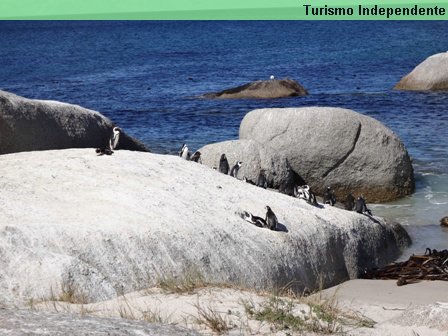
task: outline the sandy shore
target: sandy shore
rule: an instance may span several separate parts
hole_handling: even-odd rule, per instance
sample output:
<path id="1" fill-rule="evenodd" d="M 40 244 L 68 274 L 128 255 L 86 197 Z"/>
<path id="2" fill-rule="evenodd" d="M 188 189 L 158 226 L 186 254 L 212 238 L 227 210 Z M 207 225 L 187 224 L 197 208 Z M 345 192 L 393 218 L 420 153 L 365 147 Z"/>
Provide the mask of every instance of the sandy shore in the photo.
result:
<path id="1" fill-rule="evenodd" d="M 340 308 L 357 311 L 377 322 L 374 328 L 369 331 L 362 328 L 351 334 L 356 335 L 448 335 L 448 282 L 440 281 L 425 281 L 398 287 L 395 280 L 351 280 L 322 292 L 324 297 L 337 297 Z"/>
<path id="2" fill-rule="evenodd" d="M 278 296 L 271 293 L 254 292 L 234 288 L 212 287 L 197 288 L 187 292 L 175 292 L 158 288 L 153 288 L 128 294 L 116 299 L 85 305 L 56 302 L 43 302 L 35 305 L 33 309 L 64 312 L 101 317 L 121 317 L 127 319 L 171 324 L 197 331 L 205 335 L 218 334 L 211 324 L 220 321 L 226 329 L 220 333 L 231 335 L 319 335 L 329 331 L 336 334 L 355 335 L 411 335 L 448 336 L 448 282 L 438 281 L 426 281 L 400 287 L 394 281 L 384 280 L 352 280 L 305 298 L 289 296 L 284 293 Z M 290 313 L 314 325 L 295 330 L 294 322 L 282 323 L 269 320 L 268 310 L 277 311 L 276 318 L 280 319 Z M 322 309 L 322 314 L 317 314 Z"/>

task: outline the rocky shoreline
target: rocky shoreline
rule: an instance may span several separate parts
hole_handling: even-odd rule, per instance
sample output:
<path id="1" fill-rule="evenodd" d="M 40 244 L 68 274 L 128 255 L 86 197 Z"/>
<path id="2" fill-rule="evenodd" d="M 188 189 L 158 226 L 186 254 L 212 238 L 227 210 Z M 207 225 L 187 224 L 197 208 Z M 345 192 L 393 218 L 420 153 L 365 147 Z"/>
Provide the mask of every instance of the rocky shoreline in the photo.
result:
<path id="1" fill-rule="evenodd" d="M 27 100 L 1 91 L 0 100 L 1 149 L 0 181 L 2 189 L 0 197 L 0 265 L 3 271 L 0 277 L 0 308 L 0 322 L 17 326 L 0 330 L 20 334 L 23 319 L 28 319 L 38 326 L 40 319 L 54 320 L 54 333 L 64 333 L 63 325 L 68 323 L 75 329 L 80 319 L 11 309 L 17 307 L 50 310 L 59 305 L 79 305 L 73 308 L 76 314 L 91 315 L 91 306 L 108 300 L 122 300 L 123 296 L 158 286 L 168 279 L 181 280 L 193 274 L 209 287 L 218 286 L 266 293 L 249 296 L 252 300 L 263 300 L 278 289 L 287 287 L 295 296 L 336 285 L 357 277 L 367 269 L 384 265 L 398 257 L 404 248 L 410 244 L 410 238 L 401 225 L 375 216 L 368 216 L 326 205 L 316 207 L 296 198 L 254 186 L 211 169 L 207 149 L 203 148 L 204 166 L 175 156 L 151 154 L 135 140 L 124 135 L 121 147 L 110 155 L 97 156 L 93 148 L 103 146 L 113 126 L 112 122 L 98 113 L 68 104 Z M 156 326 L 146 330 L 142 323 L 102 320 L 89 317 L 99 334 L 110 332 L 109 326 L 103 330 L 104 323 L 116 326 L 117 333 L 133 335 L 129 328 L 145 335 L 183 333 L 182 329 Z M 262 229 L 242 219 L 241 215 L 245 210 L 263 217 L 267 205 L 273 209 L 283 230 L 273 231 Z M 407 153 L 401 143 L 376 123 L 374 129 L 385 144 L 397 143 L 406 159 Z M 39 134 L 50 130 L 45 127 L 50 119 L 55 119 L 56 136 L 39 143 Z M 253 171 L 263 168 L 260 162 L 274 159 L 261 156 L 253 159 Z M 281 160 L 274 164 L 276 177 L 281 179 L 284 164 Z M 13 122 L 16 111 L 20 115 L 32 115 L 28 121 Z M 257 147 L 263 141 L 259 139 L 257 145 L 242 132 L 242 141 Z M 225 149 L 231 159 L 236 159 L 239 152 Z M 111 316 L 129 317 L 121 310 L 116 311 Z M 35 129 L 24 138 L 20 137 L 25 129 Z M 227 332 L 237 334 L 242 329 L 231 327 Z M 200 332 L 209 333 L 211 328 L 193 328 Z M 294 167 L 294 158 L 288 157 L 288 162 Z M 195 289 L 193 294 L 200 296 L 202 292 Z M 152 316 L 147 322 L 158 322 Z M 79 121 L 83 126 L 76 132 Z"/>

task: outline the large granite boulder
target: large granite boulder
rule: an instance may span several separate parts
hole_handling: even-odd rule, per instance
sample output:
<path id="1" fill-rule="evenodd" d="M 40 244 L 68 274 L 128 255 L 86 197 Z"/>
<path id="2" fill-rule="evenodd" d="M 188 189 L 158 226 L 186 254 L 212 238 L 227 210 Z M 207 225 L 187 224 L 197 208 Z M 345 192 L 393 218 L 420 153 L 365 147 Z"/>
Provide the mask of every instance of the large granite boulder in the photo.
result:
<path id="1" fill-rule="evenodd" d="M 369 201 L 387 201 L 410 194 L 414 189 L 413 168 L 407 151 L 397 136 L 389 129 L 374 119 L 347 109 L 320 107 L 309 107 L 307 108 L 265 109 L 252 111 L 245 116 L 240 126 L 240 138 L 252 140 L 275 149 L 275 155 L 283 154 L 288 160 L 291 167 L 311 185 L 316 192 L 322 193 L 326 186 L 332 186 L 341 198 L 351 191 L 365 195 Z"/>
<path id="2" fill-rule="evenodd" d="M 33 100 L 24 98 L 4 91 L 0 91 L 0 154 L 28 151 L 70 148 L 93 148 L 105 146 L 108 142 L 114 126 L 110 120 L 99 113 L 79 106 L 55 101 Z M 141 143 L 122 132 L 118 148 L 141 151 L 148 151 L 146 147 Z"/>
<path id="3" fill-rule="evenodd" d="M 284 168 L 289 167 L 317 193 L 322 194 L 326 186 L 331 186 L 341 201 L 348 193 L 363 194 L 369 202 L 379 202 L 397 199 L 413 192 L 414 188 L 413 170 L 410 158 L 404 146 L 396 135 L 389 129 L 374 119 L 347 109 L 324 107 L 305 107 L 307 108 L 262 109 L 251 111 L 244 118 L 240 126 L 240 139 L 233 144 L 252 142 L 252 148 L 259 148 L 261 168 L 266 170 L 271 187 L 278 188 L 288 175 Z M 239 158 L 243 163 L 247 155 L 257 155 L 255 151 L 241 151 L 239 144 L 234 147 L 228 143 L 224 148 L 222 142 L 202 148 L 204 163 L 209 164 L 209 156 L 216 162 L 215 155 L 230 152 L 233 158 Z M 255 166 L 246 166 L 244 174 L 251 176 L 258 174 L 259 168 Z"/>
<path id="4" fill-rule="evenodd" d="M 436 90 L 448 90 L 448 51 L 443 53 L 436 54 L 429 57 L 417 66 L 408 74 L 404 77 L 395 85 L 394 89 L 403 90 L 413 90 L 417 91 Z"/>
<path id="5" fill-rule="evenodd" d="M 97 156 L 88 148 L 62 150 L 26 152 L 3 155 L 0 167 L 0 270 L 0 302 L 4 305 L 20 305 L 32 299 L 43 299 L 60 295 L 63 287 L 77 293 L 87 302 L 104 300 L 125 293 L 152 286 L 165 277 L 181 277 L 192 272 L 201 274 L 206 281 L 235 284 L 251 288 L 266 289 L 281 287 L 292 282 L 296 291 L 318 288 L 321 280 L 324 286 L 334 285 L 357 275 L 366 268 L 383 265 L 395 259 L 409 242 L 409 237 L 400 225 L 332 207 L 318 208 L 297 199 L 256 187 L 220 173 L 203 165 L 172 156 L 128 151 L 117 151 L 111 156 Z M 242 210 L 264 217 L 266 204 L 277 214 L 282 232 L 255 227 L 240 217 Z"/>
<path id="6" fill-rule="evenodd" d="M 308 94 L 307 90 L 297 82 L 291 79 L 286 78 L 279 80 L 274 79 L 268 80 L 261 80 L 245 84 L 244 85 L 214 93 L 208 93 L 203 95 L 204 98 L 235 99 L 253 98 L 262 99 L 270 99 L 295 96 L 304 96 Z"/>

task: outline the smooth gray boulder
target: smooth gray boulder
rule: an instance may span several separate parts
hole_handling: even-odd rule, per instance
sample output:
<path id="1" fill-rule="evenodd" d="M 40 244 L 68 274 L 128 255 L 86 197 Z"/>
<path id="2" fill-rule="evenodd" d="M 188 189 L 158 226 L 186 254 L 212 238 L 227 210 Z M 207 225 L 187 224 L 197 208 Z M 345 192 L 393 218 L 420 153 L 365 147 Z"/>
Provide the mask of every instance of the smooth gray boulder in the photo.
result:
<path id="1" fill-rule="evenodd" d="M 0 154 L 28 151 L 71 148 L 93 148 L 107 146 L 114 124 L 98 112 L 75 105 L 53 101 L 36 100 L 28 99 L 0 90 Z M 149 151 L 143 144 L 122 132 L 118 148 L 123 149 L 142 151 Z"/>
<path id="2" fill-rule="evenodd" d="M 35 335 L 68 336 L 83 336 L 87 335 L 92 336 L 153 336 L 170 335 L 174 336 L 201 335 L 194 331 L 172 325 L 167 325 L 130 320 L 118 318 L 104 318 L 89 316 L 81 316 L 73 314 L 63 313 L 52 313 L 40 311 L 24 310 L 0 309 L 0 334 L 12 336 Z"/>
<path id="3" fill-rule="evenodd" d="M 401 90 L 427 91 L 430 90 L 448 90 L 448 52 L 444 52 L 430 56 L 414 68 L 410 73 L 405 76 L 395 85 L 394 89 Z"/>
<path id="4" fill-rule="evenodd" d="M 249 112 L 242 121 L 240 127 L 240 140 L 253 140 L 262 146 L 271 157 L 282 157 L 287 159 L 291 168 L 309 184 L 316 193 L 322 194 L 325 187 L 330 185 L 335 191 L 340 201 L 351 191 L 357 194 L 364 194 L 369 202 L 381 202 L 393 200 L 412 193 L 414 189 L 414 180 L 412 164 L 406 149 L 400 140 L 392 131 L 376 120 L 347 109 L 324 107 L 304 107 L 306 108 L 262 109 Z"/>
<path id="5" fill-rule="evenodd" d="M 0 305 L 21 305 L 32 299 L 38 300 L 61 296 L 63 290 L 73 292 L 85 302 L 102 301 L 118 295 L 153 286 L 163 278 L 181 277 L 192 272 L 200 273 L 207 282 L 234 284 L 250 288 L 265 289 L 279 288 L 292 282 L 294 290 L 315 289 L 322 285 L 326 287 L 356 276 L 366 268 L 383 265 L 395 259 L 409 242 L 408 234 L 400 225 L 331 207 L 314 207 L 301 200 L 259 188 L 220 173 L 203 165 L 172 156 L 130 151 L 117 151 L 111 156 L 96 156 L 89 148 L 15 153 L 2 156 L 0 168 L 0 284 Z M 239 217 L 243 210 L 264 217 L 266 204 L 277 214 L 282 231 L 272 231 L 254 226 Z"/>
<path id="6" fill-rule="evenodd" d="M 204 98 L 231 99 L 243 99 L 247 98 L 264 99 L 270 99 L 287 97 L 308 95 L 307 90 L 297 82 L 291 79 L 286 78 L 279 80 L 274 79 L 268 80 L 261 80 L 249 83 L 233 88 L 213 93 L 208 93 L 203 95 Z"/>

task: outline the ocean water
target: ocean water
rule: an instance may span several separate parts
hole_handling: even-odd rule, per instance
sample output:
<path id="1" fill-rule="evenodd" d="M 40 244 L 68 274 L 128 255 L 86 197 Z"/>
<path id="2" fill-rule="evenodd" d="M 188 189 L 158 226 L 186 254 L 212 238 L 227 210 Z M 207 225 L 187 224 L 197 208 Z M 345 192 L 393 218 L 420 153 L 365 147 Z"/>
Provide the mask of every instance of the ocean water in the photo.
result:
<path id="1" fill-rule="evenodd" d="M 273 107 L 332 106 L 348 108 L 378 119 L 399 135 L 412 157 L 417 181 L 416 193 L 396 202 L 371 206 L 375 213 L 398 221 L 405 225 L 415 242 L 406 254 L 423 252 L 426 247 L 441 249 L 448 248 L 448 230 L 438 226 L 439 219 L 448 214 L 448 92 L 399 92 L 391 90 L 394 84 L 428 56 L 448 50 L 448 22 L 372 21 L 316 21 L 312 22 L 292 21 L 147 21 L 143 22 L 125 21 L 40 21 L 36 22 L 0 22 L 0 88 L 29 98 L 57 100 L 76 104 L 99 111 L 110 118 L 132 135 L 146 143 L 154 152 L 169 153 L 176 152 L 184 141 L 194 150 L 208 143 L 238 138 L 238 127 L 245 114 L 254 108 Z M 310 96 L 271 100 L 208 100 L 198 98 L 203 93 L 224 89 L 259 79 L 268 79 L 271 73 L 278 78 L 289 77 L 297 80 L 309 90 Z"/>

